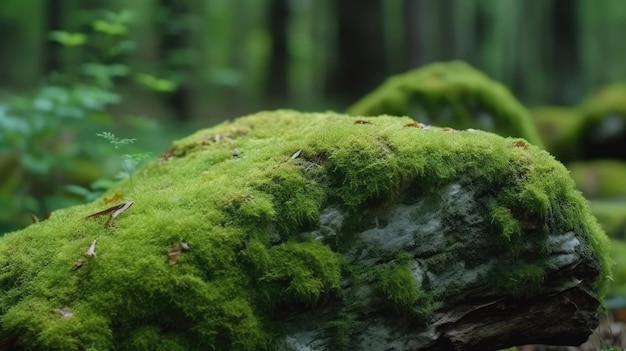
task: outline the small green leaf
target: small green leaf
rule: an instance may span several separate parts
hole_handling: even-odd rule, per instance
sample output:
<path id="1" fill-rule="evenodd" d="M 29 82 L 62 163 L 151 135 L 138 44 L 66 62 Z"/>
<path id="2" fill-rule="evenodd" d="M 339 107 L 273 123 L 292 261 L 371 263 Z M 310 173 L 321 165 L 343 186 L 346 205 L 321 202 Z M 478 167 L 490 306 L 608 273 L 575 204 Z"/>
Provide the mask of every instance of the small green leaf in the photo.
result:
<path id="1" fill-rule="evenodd" d="M 155 91 L 160 92 L 171 92 L 175 91 L 178 87 L 177 83 L 173 81 L 156 77 L 152 75 L 142 73 L 137 76 L 137 81 L 141 84 Z"/>
<path id="2" fill-rule="evenodd" d="M 76 32 L 56 31 L 52 31 L 50 34 L 50 39 L 63 45 L 69 47 L 75 47 L 80 46 L 85 44 L 87 40 L 87 36 L 85 34 Z"/>
<path id="3" fill-rule="evenodd" d="M 121 36 L 127 34 L 128 29 L 126 25 L 119 23 L 110 22 L 102 20 L 98 20 L 93 23 L 93 30 L 109 35 L 116 36 Z"/>

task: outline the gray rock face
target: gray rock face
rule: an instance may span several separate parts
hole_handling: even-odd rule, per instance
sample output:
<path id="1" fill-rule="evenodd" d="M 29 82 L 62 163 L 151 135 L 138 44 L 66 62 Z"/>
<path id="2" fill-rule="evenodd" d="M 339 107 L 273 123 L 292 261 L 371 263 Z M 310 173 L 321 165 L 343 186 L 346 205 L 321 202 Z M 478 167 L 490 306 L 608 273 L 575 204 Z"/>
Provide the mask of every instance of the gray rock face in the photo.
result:
<path id="1" fill-rule="evenodd" d="M 327 207 L 321 212 L 318 229 L 300 235 L 329 244 L 340 237 L 350 236 L 350 241 L 341 252 L 346 262 L 352 267 L 358 267 L 350 276 L 342 281 L 343 304 L 330 304 L 320 309 L 290 316 L 282 321 L 286 332 L 280 351 L 329 350 L 486 350 L 531 343 L 574 345 L 582 343 L 597 324 L 599 302 L 593 290 L 592 282 L 599 271 L 597 263 L 584 258 L 580 253 L 586 250 L 573 231 L 557 232 L 525 242 L 519 253 L 512 254 L 494 237 L 492 219 L 482 215 L 491 200 L 489 192 L 477 193 L 468 182 L 460 180 L 433 190 L 426 194 L 408 194 L 395 203 L 378 205 L 361 214 L 349 214 L 334 206 Z M 429 298 L 419 299 L 418 304 L 388 308 L 395 292 L 387 292 L 380 286 L 385 274 L 395 269 L 406 270 L 413 279 L 407 281 L 420 291 L 428 291 Z M 506 291 L 507 280 L 528 280 L 527 287 L 518 281 L 517 292 Z M 530 276 L 536 269 L 544 269 L 538 285 Z M 425 312 L 416 319 L 410 308 L 425 308 Z M 500 283 L 495 272 L 501 272 L 506 282 Z M 546 255 L 535 255 L 543 251 Z"/>

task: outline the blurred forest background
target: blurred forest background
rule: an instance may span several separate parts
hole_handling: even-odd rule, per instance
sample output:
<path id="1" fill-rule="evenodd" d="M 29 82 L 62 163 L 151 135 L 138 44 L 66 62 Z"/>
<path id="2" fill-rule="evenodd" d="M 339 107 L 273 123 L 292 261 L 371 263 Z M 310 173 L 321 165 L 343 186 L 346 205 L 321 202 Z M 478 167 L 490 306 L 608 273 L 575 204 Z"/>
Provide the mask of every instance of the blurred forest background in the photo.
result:
<path id="1" fill-rule="evenodd" d="M 536 128 L 566 128 L 583 120 L 590 96 L 607 85 L 626 81 L 626 3 L 622 0 L 140 0 L 129 1 L 109 0 L 6 0 L 0 2 L 0 234 L 27 226 L 55 209 L 93 200 L 145 162 L 169 149 L 170 142 L 198 128 L 263 109 L 291 108 L 308 111 L 343 110 L 380 85 L 387 77 L 435 62 L 462 60 L 509 88 L 539 122 Z M 577 183 L 589 198 L 598 197 L 606 227 L 626 239 L 626 210 L 620 209 L 626 190 L 602 188 L 604 178 L 619 184 L 626 152 L 610 154 L 610 171 L 578 163 Z M 607 158 L 601 154 L 567 153 L 568 144 L 544 139 L 545 146 L 564 162 Z M 602 116 L 626 115 L 626 90 L 612 94 L 609 104 L 622 105 L 602 112 Z M 543 105 L 559 105 L 565 107 L 532 109 Z M 623 145 L 612 143 L 611 151 Z M 623 122 L 608 124 L 622 128 Z"/>

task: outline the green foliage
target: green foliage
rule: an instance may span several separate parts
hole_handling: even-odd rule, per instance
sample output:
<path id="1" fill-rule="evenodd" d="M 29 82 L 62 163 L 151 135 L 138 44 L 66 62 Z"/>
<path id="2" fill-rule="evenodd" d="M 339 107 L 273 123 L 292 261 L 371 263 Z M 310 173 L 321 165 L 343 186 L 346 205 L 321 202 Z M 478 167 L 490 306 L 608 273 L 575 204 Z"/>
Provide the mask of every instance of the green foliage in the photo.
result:
<path id="1" fill-rule="evenodd" d="M 87 36 L 82 33 L 74 33 L 63 31 L 52 31 L 50 34 L 50 39 L 57 42 L 62 45 L 68 47 L 74 47 L 84 45 L 87 41 Z"/>
<path id="2" fill-rule="evenodd" d="M 167 93 L 176 91 L 178 89 L 178 85 L 174 81 L 160 78 L 154 76 L 146 73 L 140 73 L 136 78 L 139 83 L 157 92 L 162 92 Z"/>
<path id="3" fill-rule="evenodd" d="M 113 134 L 113 133 L 104 131 L 106 132 L 98 133 L 96 133 L 96 135 L 103 138 L 107 140 L 112 144 L 114 145 L 115 149 L 116 149 L 121 145 L 131 144 L 135 142 L 137 140 L 134 138 L 130 139 L 124 138 L 125 139 L 120 139 Z"/>
<path id="4" fill-rule="evenodd" d="M 128 52 L 130 39 L 125 29 L 133 17 L 127 12 L 114 13 L 105 11 L 92 22 L 93 31 L 78 32 L 54 31 L 50 33 L 50 40 L 60 44 L 68 52 L 75 53 L 86 62 L 78 62 L 74 66 L 49 75 L 41 86 L 31 95 L 12 98 L 0 105 L 0 180 L 0 234 L 30 223 L 29 214 L 34 213 L 40 216 L 55 209 L 93 200 L 112 186 L 113 182 L 107 180 L 112 170 L 107 161 L 113 157 L 111 151 L 93 142 L 92 137 L 96 131 L 106 128 L 113 129 L 116 119 L 109 111 L 111 107 L 120 103 L 123 99 L 117 84 L 130 74 L 130 68 L 123 63 L 123 55 Z M 117 178 L 129 177 L 149 154 L 138 152 L 139 147 L 134 147 L 121 156 L 123 170 Z M 118 139 L 112 132 L 98 133 L 117 148 L 121 145 L 132 143 L 135 139 Z M 150 128 L 153 133 L 159 126 L 138 125 L 136 117 L 127 119 L 128 130 L 141 131 Z"/>
<path id="5" fill-rule="evenodd" d="M 150 155 L 150 153 L 135 153 L 133 154 L 123 154 L 122 165 L 123 171 L 118 174 L 116 178 L 123 179 L 127 177 L 130 178 L 132 184 L 132 175 L 136 170 L 141 161 L 147 159 Z M 126 145 L 134 143 L 137 139 L 133 138 L 131 139 L 125 138 L 121 139 L 117 137 L 111 132 L 106 131 L 101 133 L 97 133 L 95 135 L 103 138 L 113 144 L 115 149 L 118 149 L 120 145 Z"/>

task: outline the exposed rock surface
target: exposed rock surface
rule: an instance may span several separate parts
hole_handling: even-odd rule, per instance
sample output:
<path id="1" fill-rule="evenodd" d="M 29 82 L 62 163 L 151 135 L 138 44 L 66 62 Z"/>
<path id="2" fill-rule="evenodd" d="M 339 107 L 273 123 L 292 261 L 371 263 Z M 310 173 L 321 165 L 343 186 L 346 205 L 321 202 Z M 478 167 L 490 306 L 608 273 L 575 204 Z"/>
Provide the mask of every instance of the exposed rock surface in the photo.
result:
<path id="1" fill-rule="evenodd" d="M 99 200 L 90 204 L 54 212 L 49 219 L 0 238 L 0 348 L 20 347 L 26 349 L 217 350 L 487 350 L 522 344 L 581 344 L 597 324 L 599 302 L 605 292 L 609 274 L 606 238 L 564 168 L 547 153 L 521 139 L 509 139 L 483 132 L 420 127 L 407 117 L 350 117 L 334 114 L 301 114 L 290 110 L 256 114 L 201 131 L 178 142 L 157 160 L 106 196 L 124 198 L 101 217 L 93 215 L 110 207 Z"/>

